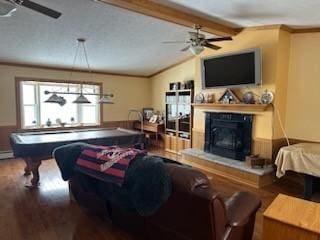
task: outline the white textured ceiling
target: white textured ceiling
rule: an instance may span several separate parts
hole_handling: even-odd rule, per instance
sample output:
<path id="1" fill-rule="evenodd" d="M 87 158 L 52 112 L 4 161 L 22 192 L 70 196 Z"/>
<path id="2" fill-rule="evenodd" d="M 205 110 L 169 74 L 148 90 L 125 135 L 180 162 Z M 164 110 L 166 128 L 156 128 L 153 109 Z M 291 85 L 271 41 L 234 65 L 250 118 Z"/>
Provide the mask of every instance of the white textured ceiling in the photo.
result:
<path id="1" fill-rule="evenodd" d="M 179 50 L 185 46 L 179 44 L 165 45 L 160 42 L 170 40 L 184 40 L 188 38 L 187 33 L 190 29 L 170 23 L 90 0 L 33 0 L 39 3 L 64 13 L 60 19 L 55 20 L 22 7 L 17 10 L 12 18 L 0 18 L 0 62 L 6 62 L 56 67 L 71 68 L 76 46 L 76 39 L 80 37 L 87 38 L 86 46 L 88 50 L 89 62 L 93 70 L 136 75 L 143 75 L 147 76 L 184 59 L 191 55 L 188 51 L 183 53 Z M 304 27 L 315 26 L 320 26 L 320 15 L 318 11 L 320 7 L 320 0 L 201 0 L 176 0 L 164 1 L 160 2 L 213 18 L 218 18 L 232 26 L 254 26 L 274 24 L 285 24 Z M 84 59 L 80 56 L 76 64 L 77 68 L 86 69 Z"/>
<path id="2" fill-rule="evenodd" d="M 243 27 L 257 26 L 279 24 L 285 24 L 295 28 L 316 27 L 320 27 L 320 16 L 319 12 L 320 6 L 320 0 L 166 0 L 165 3 L 179 8 L 184 7 L 193 11 L 197 11 L 210 17 L 221 19 L 231 25 L 237 25 Z"/>
<path id="3" fill-rule="evenodd" d="M 57 67 L 71 67 L 76 49 L 76 38 L 83 37 L 87 39 L 86 46 L 90 64 L 93 70 L 136 75 L 149 75 L 184 59 L 192 55 L 188 52 L 183 53 L 179 51 L 186 45 L 182 44 L 163 45 L 162 41 L 173 40 L 187 40 L 187 33 L 190 29 L 108 5 L 87 0 L 35 0 L 36 2 L 54 9 L 63 13 L 60 19 L 55 20 L 22 7 L 17 10 L 11 18 L 0 18 L 0 62 L 21 63 Z M 86 69 L 83 54 L 78 57 L 76 64 L 77 68 Z"/>

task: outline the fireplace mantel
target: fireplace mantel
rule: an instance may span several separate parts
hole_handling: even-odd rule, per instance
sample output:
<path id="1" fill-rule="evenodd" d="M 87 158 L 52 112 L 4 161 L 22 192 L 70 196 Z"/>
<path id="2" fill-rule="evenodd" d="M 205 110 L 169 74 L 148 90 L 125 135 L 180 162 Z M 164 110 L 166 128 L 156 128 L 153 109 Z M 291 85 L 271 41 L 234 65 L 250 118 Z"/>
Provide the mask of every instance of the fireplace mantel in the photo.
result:
<path id="1" fill-rule="evenodd" d="M 259 112 L 263 112 L 267 110 L 270 105 L 271 104 L 231 104 L 213 103 L 195 103 L 191 105 L 195 108 L 211 110 L 227 111 L 244 112 L 248 112 L 252 113 Z"/>

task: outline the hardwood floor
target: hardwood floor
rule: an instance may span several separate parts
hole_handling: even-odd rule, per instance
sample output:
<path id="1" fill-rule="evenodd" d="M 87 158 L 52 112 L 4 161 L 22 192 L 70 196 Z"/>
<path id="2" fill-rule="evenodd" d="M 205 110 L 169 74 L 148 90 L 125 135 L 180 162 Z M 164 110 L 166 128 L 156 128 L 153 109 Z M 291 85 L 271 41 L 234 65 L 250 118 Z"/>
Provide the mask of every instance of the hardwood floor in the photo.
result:
<path id="1" fill-rule="evenodd" d="M 76 203 L 70 202 L 68 188 L 68 184 L 61 179 L 59 170 L 54 160 L 48 160 L 43 162 L 40 168 L 41 180 L 41 186 L 37 189 L 28 189 L 24 186 L 25 182 L 31 179 L 22 175 L 24 166 L 23 160 L 19 159 L 0 160 L 0 240 L 80 240 L 84 239 L 99 240 L 105 239 L 112 240 L 131 240 L 130 236 L 111 224 L 97 217 L 88 214 L 78 207 Z M 275 197 L 278 193 L 282 193 L 300 197 L 303 189 L 301 178 L 297 175 L 291 175 L 280 180 L 276 183 L 270 186 L 260 190 L 247 187 L 216 176 L 209 176 L 212 181 L 214 189 L 221 192 L 222 196 L 227 197 L 231 196 L 235 191 L 249 191 L 259 196 L 262 200 L 263 204 L 257 216 L 254 239 L 260 239 L 262 229 L 262 213 Z M 161 150 L 151 149 L 152 154 L 162 155 L 174 159 L 179 160 L 179 156 L 167 153 Z"/>
<path id="2" fill-rule="evenodd" d="M 24 162 L 20 159 L 0 160 L 0 236 L 0 240 L 86 240 L 90 239 L 127 240 L 131 239 L 127 234 L 102 219 L 89 215 L 77 206 L 77 204 L 69 201 L 68 184 L 61 179 L 59 171 L 54 160 L 48 160 L 43 162 L 40 168 L 41 182 L 39 189 L 28 189 L 23 185 L 31 178 L 22 176 L 24 166 Z"/>

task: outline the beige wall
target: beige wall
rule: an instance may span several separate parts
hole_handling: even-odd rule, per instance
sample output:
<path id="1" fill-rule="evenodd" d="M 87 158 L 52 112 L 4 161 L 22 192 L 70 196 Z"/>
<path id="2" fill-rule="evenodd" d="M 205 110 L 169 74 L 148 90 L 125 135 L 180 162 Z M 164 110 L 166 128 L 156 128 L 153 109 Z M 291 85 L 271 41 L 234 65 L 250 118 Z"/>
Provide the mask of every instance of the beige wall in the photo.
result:
<path id="1" fill-rule="evenodd" d="M 285 126 L 287 109 L 287 94 L 289 63 L 290 57 L 291 35 L 290 33 L 282 30 L 280 30 L 279 35 L 278 41 L 277 56 L 276 75 L 275 84 L 274 117 L 273 132 L 273 138 L 276 139 L 282 138 L 285 136 L 281 126 Z"/>
<path id="2" fill-rule="evenodd" d="M 272 139 L 284 138 L 284 134 L 279 123 L 281 122 L 289 138 L 320 142 L 320 67 L 319 63 L 320 49 L 319 45 L 320 39 L 320 33 L 291 34 L 283 30 L 275 29 L 252 30 L 248 29 L 236 36 L 232 42 L 227 42 L 221 43 L 222 49 L 218 51 L 214 51 L 207 49 L 200 55 L 189 61 L 168 70 L 152 78 L 152 104 L 154 108 L 163 110 L 164 106 L 164 93 L 168 88 L 169 82 L 182 81 L 191 79 L 195 79 L 195 93 L 201 92 L 200 58 L 210 56 L 251 48 L 260 47 L 262 51 L 263 77 L 263 87 L 252 87 L 249 89 L 260 95 L 265 88 L 275 92 L 275 99 L 274 103 L 275 109 L 274 114 L 272 109 L 264 113 L 256 115 L 253 135 L 255 138 Z M 202 110 L 195 110 L 194 119 L 194 130 L 202 132 L 204 127 L 204 115 Z M 216 100 L 220 96 L 224 89 L 218 89 L 214 90 L 205 90 L 204 93 L 210 92 L 215 94 Z M 244 88 L 235 91 L 239 96 L 248 89 Z"/>
<path id="3" fill-rule="evenodd" d="M 217 55 L 229 52 L 233 52 L 258 47 L 262 49 L 263 73 L 263 87 L 252 87 L 249 89 L 260 95 L 265 88 L 275 91 L 275 86 L 277 71 L 277 65 L 279 33 L 279 29 L 270 29 L 268 30 L 247 30 L 237 35 L 233 40 L 235 41 L 219 43 L 222 49 L 218 51 L 207 49 L 200 55 L 195 58 L 159 74 L 152 78 L 152 93 L 153 99 L 152 103 L 154 108 L 162 110 L 164 107 L 164 98 L 165 92 L 169 87 L 169 82 L 176 82 L 194 79 L 195 81 L 195 93 L 202 91 L 201 86 L 200 63 L 200 58 Z M 272 139 L 273 113 L 270 111 L 256 115 L 253 131 L 254 138 Z M 195 110 L 194 117 L 194 130 L 199 131 L 204 131 L 204 114 L 202 110 Z M 204 93 L 214 93 L 217 100 L 225 89 L 216 89 L 214 90 L 205 90 Z M 249 90 L 247 89 L 238 89 L 237 92 L 241 97 L 241 92 Z"/>
<path id="4" fill-rule="evenodd" d="M 200 58 L 205 57 L 213 56 L 226 53 L 239 51 L 252 48 L 260 48 L 262 55 L 262 86 L 236 89 L 235 91 L 240 99 L 244 92 L 250 90 L 260 96 L 264 89 L 268 89 L 275 92 L 275 83 L 277 71 L 277 52 L 279 33 L 279 29 L 253 30 L 249 29 L 242 32 L 235 37 L 233 41 L 221 43 L 222 49 L 218 51 L 214 51 L 207 49 L 199 56 L 197 57 L 195 78 L 196 82 L 195 87 L 195 92 L 201 92 Z M 253 126 L 253 138 L 269 139 L 273 139 L 273 115 L 271 111 L 267 111 L 267 112 L 256 114 Z M 202 110 L 196 110 L 194 120 L 194 128 L 199 131 L 204 131 L 204 115 Z M 208 90 L 202 91 L 205 93 L 214 93 L 216 101 L 221 95 L 226 88 L 221 89 Z"/>
<path id="5" fill-rule="evenodd" d="M 151 104 L 150 82 L 148 78 L 144 78 L 120 76 L 100 74 L 93 74 L 93 81 L 103 83 L 103 93 L 113 93 L 115 96 L 114 100 L 115 104 L 111 105 L 103 105 L 103 121 L 114 121 L 127 120 L 128 110 L 133 108 L 138 109 L 150 106 Z M 0 107 L 1 111 L 0 122 L 0 126 L 12 126 L 16 125 L 15 81 L 15 77 L 40 78 L 58 80 L 69 80 L 70 71 L 49 70 L 25 67 L 17 67 L 2 65 L 0 65 Z M 91 81 L 91 75 L 86 73 L 77 73 L 79 72 L 73 74 L 72 79 L 82 81 Z"/>
<path id="6" fill-rule="evenodd" d="M 194 80 L 195 72 L 195 58 L 193 58 L 189 60 L 157 75 L 151 78 L 152 107 L 157 110 L 161 111 L 165 111 L 165 92 L 169 90 L 169 83 L 174 82 L 181 82 L 189 80 Z"/>
<path id="7" fill-rule="evenodd" d="M 287 106 L 286 129 L 290 138 L 301 139 L 320 142 L 320 59 L 320 33 L 308 33 L 306 34 L 295 34 L 291 36 L 291 41 L 290 62 L 288 88 L 287 101 Z"/>

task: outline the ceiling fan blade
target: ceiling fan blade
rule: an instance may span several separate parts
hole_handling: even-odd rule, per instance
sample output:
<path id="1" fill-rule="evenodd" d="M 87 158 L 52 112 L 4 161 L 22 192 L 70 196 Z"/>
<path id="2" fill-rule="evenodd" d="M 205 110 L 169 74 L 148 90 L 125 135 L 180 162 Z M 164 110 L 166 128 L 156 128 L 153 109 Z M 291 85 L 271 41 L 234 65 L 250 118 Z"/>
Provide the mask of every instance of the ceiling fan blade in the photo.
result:
<path id="1" fill-rule="evenodd" d="M 177 43 L 190 43 L 190 41 L 165 41 L 161 43 L 167 44 L 171 44 L 174 43 L 172 44 Z"/>
<path id="2" fill-rule="evenodd" d="M 180 50 L 183 52 L 186 51 L 190 48 L 190 45 L 188 45 L 188 46 Z"/>
<path id="3" fill-rule="evenodd" d="M 38 12 L 50 17 L 57 19 L 58 18 L 62 15 L 61 13 L 43 6 L 31 1 L 27 0 L 22 0 L 24 1 L 15 1 L 19 4 L 23 6 Z"/>
<path id="4" fill-rule="evenodd" d="M 16 5 L 13 3 L 9 1 L 0 1 L 0 17 L 8 17 L 12 16 L 12 13 L 16 11 Z"/>
<path id="5" fill-rule="evenodd" d="M 216 38 L 209 38 L 205 40 L 209 42 L 226 41 L 233 40 L 232 37 L 220 37 Z"/>
<path id="6" fill-rule="evenodd" d="M 216 50 L 219 50 L 221 47 L 211 44 L 207 43 L 206 43 L 202 46 Z"/>

